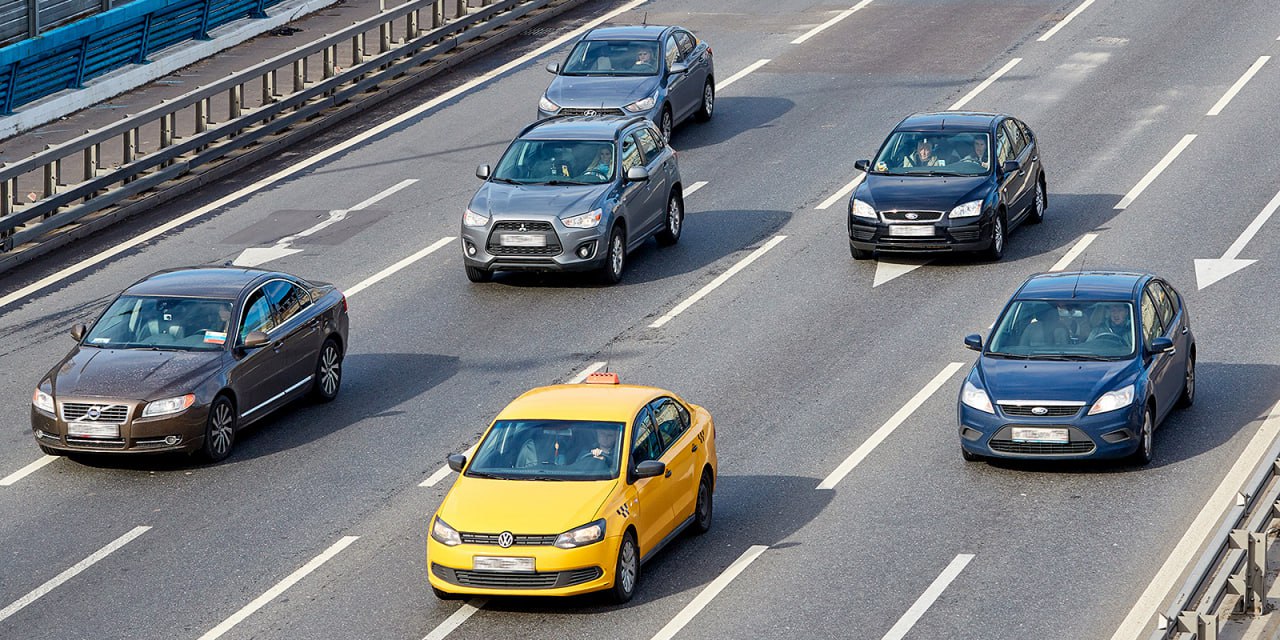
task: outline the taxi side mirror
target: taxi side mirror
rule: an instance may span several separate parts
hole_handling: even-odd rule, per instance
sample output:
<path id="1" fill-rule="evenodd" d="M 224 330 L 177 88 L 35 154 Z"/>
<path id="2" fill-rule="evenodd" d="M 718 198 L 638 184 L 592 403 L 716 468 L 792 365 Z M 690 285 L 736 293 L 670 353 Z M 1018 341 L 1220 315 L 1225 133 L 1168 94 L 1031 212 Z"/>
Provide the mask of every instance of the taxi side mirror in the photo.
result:
<path id="1" fill-rule="evenodd" d="M 967 348 L 977 351 L 981 351 L 983 347 L 982 342 L 982 337 L 978 334 L 970 334 L 964 338 L 964 343 Z"/>
<path id="2" fill-rule="evenodd" d="M 467 461 L 467 457 L 462 454 L 452 454 L 447 457 L 447 463 L 449 468 L 454 471 L 460 473 L 463 471 Z"/>
<path id="3" fill-rule="evenodd" d="M 70 331 L 70 336 L 78 342 L 83 340 L 87 331 L 86 325 L 82 324 L 75 324 Z"/>
<path id="4" fill-rule="evenodd" d="M 666 472 L 666 468 L 664 463 L 656 460 L 647 460 L 636 465 L 633 476 L 637 479 L 660 476 Z"/>

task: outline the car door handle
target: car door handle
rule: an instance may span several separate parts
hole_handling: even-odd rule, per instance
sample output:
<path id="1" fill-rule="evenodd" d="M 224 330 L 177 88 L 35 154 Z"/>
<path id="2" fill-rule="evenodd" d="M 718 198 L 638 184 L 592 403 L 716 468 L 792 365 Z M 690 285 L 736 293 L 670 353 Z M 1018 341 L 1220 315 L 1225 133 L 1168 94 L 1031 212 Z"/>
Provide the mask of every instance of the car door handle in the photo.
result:
<path id="1" fill-rule="evenodd" d="M 672 474 L 671 469 L 670 471 L 669 469 L 665 471 L 664 477 L 666 478 L 670 478 Z"/>
<path id="2" fill-rule="evenodd" d="M 691 452 L 697 452 L 699 447 L 698 448 L 698 444 L 694 443 L 691 448 Z"/>
<path id="3" fill-rule="evenodd" d="M 279 354 L 282 348 L 282 342 L 277 342 L 272 345 L 272 351 Z"/>
<path id="4" fill-rule="evenodd" d="M 1189 327 L 1183 326 L 1181 329 L 1181 333 L 1182 335 L 1186 335 L 1189 331 Z"/>

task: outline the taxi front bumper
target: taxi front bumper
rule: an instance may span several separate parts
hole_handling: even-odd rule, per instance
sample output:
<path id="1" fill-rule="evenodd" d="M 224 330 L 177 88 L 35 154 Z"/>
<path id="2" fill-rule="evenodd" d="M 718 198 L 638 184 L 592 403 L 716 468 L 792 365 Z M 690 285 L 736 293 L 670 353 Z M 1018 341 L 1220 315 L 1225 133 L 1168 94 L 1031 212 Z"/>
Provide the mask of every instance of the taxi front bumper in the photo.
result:
<path id="1" fill-rule="evenodd" d="M 552 546 L 518 546 L 507 548 L 489 545 L 465 544 L 449 547 L 428 537 L 427 548 L 428 578 L 432 587 L 451 594 L 568 596 L 588 593 L 609 588 L 614 584 L 617 555 L 623 536 L 613 536 L 596 543 L 575 549 L 562 549 Z M 534 572 L 475 570 L 476 556 L 533 558 Z"/>

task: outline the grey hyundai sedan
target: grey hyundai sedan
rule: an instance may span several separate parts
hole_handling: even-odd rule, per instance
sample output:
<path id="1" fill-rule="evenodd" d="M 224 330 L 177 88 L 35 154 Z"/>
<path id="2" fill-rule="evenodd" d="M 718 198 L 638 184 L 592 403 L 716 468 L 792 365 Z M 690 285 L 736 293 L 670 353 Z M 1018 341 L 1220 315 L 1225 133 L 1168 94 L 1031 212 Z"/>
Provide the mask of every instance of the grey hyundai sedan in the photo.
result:
<path id="1" fill-rule="evenodd" d="M 473 282 L 486 282 L 499 270 L 548 271 L 597 271 L 604 283 L 615 284 L 621 279 L 627 255 L 653 236 L 663 246 L 678 242 L 684 219 L 681 178 L 675 154 L 653 123 L 642 117 L 570 117 L 547 119 L 527 126 L 507 149 L 495 168 L 481 164 L 476 176 L 485 180 L 462 215 L 461 240 L 466 276 Z"/>
<path id="2" fill-rule="evenodd" d="M 589 32 L 574 46 L 563 64 L 551 62 L 546 69 L 557 75 L 539 102 L 538 115 L 539 119 L 557 115 L 642 115 L 656 123 L 668 141 L 674 127 L 688 117 L 709 120 L 715 107 L 715 78 L 711 47 L 681 27 L 647 25 L 598 28 Z"/>

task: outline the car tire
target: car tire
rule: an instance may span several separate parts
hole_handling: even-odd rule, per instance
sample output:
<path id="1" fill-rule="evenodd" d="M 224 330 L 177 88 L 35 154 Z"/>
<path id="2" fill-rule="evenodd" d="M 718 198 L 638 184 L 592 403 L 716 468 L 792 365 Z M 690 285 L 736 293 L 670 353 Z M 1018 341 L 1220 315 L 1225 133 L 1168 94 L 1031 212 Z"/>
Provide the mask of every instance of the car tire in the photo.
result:
<path id="1" fill-rule="evenodd" d="M 714 112 L 715 100 L 715 89 L 713 79 L 709 77 L 705 83 L 702 95 L 702 102 L 696 116 L 698 120 L 704 122 L 710 120 Z"/>
<path id="2" fill-rule="evenodd" d="M 1136 451 L 1131 455 L 1131 461 L 1135 464 L 1141 466 L 1149 464 L 1153 458 L 1154 440 L 1154 422 L 1150 406 L 1143 409 L 1143 423 L 1139 437 L 1139 445 Z"/>
<path id="3" fill-rule="evenodd" d="M 983 254 L 986 259 L 990 261 L 998 261 L 1003 257 L 1006 239 L 1007 239 L 1007 225 L 1005 222 L 1005 215 L 1002 209 L 993 220 L 991 245 Z"/>
<path id="4" fill-rule="evenodd" d="M 473 283 L 485 283 L 490 281 L 492 277 L 492 272 L 476 267 L 466 266 L 465 270 L 468 280 Z"/>
<path id="5" fill-rule="evenodd" d="M 683 228 L 684 208 L 679 195 L 673 191 L 669 197 L 666 212 L 664 228 L 654 237 L 660 246 L 671 246 L 678 242 Z"/>
<path id="6" fill-rule="evenodd" d="M 1192 357 L 1188 359 L 1188 365 L 1184 377 L 1184 387 L 1176 405 L 1179 408 L 1186 408 L 1194 405 L 1195 395 L 1195 359 Z"/>
<path id="7" fill-rule="evenodd" d="M 659 127 L 668 145 L 673 134 L 674 124 L 673 114 L 669 106 L 664 106 L 659 119 Z"/>
<path id="8" fill-rule="evenodd" d="M 314 400 L 324 403 L 330 402 L 336 399 L 340 390 L 342 377 L 341 369 L 343 354 L 335 338 L 327 338 L 321 347 L 317 361 L 314 381 L 311 393 Z"/>
<path id="9" fill-rule="evenodd" d="M 1037 180 L 1032 209 L 1028 215 L 1027 220 L 1030 224 L 1039 224 L 1043 222 L 1045 213 L 1047 209 L 1047 193 L 1044 178 L 1042 174 Z"/>
<path id="10" fill-rule="evenodd" d="M 612 232 L 607 246 L 605 263 L 600 270 L 599 276 L 602 283 L 611 285 L 620 283 L 626 264 L 626 247 L 625 234 L 620 226 L 615 226 Z"/>
<path id="11" fill-rule="evenodd" d="M 39 448 L 44 455 L 53 456 L 63 456 L 68 455 L 64 451 L 57 449 L 52 448 L 47 446 L 43 444 L 37 443 Z"/>
<path id="12" fill-rule="evenodd" d="M 210 406 L 206 422 L 205 439 L 200 451 L 202 457 L 209 462 L 220 462 L 229 456 L 234 446 L 236 419 L 235 406 L 227 396 L 219 395 Z"/>
<path id="13" fill-rule="evenodd" d="M 980 462 L 985 461 L 986 457 L 972 452 L 962 446 L 960 449 L 963 460 L 967 462 Z"/>
<path id="14" fill-rule="evenodd" d="M 694 519 L 692 525 L 692 532 L 696 535 L 701 535 L 710 531 L 712 524 L 714 507 L 713 486 L 709 471 L 704 471 L 698 487 L 698 491 L 695 506 Z"/>
<path id="15" fill-rule="evenodd" d="M 852 258 L 856 260 L 865 260 L 872 259 L 875 251 L 857 248 L 850 240 L 850 250 Z"/>
<path id="16" fill-rule="evenodd" d="M 444 591 L 434 586 L 431 587 L 433 593 L 438 599 L 446 601 L 463 599 L 465 596 Z"/>
<path id="17" fill-rule="evenodd" d="M 634 534 L 629 530 L 624 535 L 619 547 L 618 557 L 615 566 L 615 577 L 614 584 L 609 591 L 610 600 L 617 604 L 627 603 L 633 596 L 640 577 L 640 557 Z"/>

